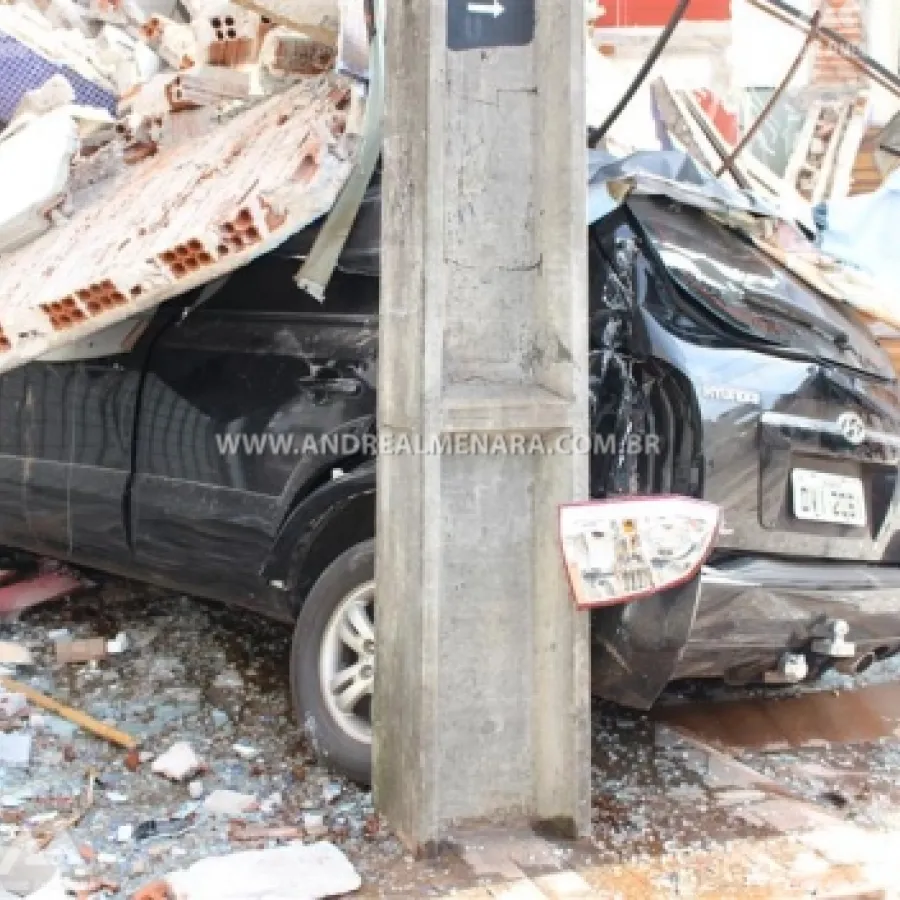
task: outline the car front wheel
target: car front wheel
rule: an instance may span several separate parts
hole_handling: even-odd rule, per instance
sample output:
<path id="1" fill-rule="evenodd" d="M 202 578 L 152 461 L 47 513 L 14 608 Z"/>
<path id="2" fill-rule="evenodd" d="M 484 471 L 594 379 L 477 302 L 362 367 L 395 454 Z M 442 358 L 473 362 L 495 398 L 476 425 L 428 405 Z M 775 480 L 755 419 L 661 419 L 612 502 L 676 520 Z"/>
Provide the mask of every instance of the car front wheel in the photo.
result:
<path id="1" fill-rule="evenodd" d="M 291 685 L 294 705 L 299 721 L 307 730 L 323 763 L 363 785 L 371 783 L 372 708 L 375 668 L 375 625 L 374 540 L 355 545 L 335 560 L 320 577 L 308 595 L 297 621 L 291 650 Z"/>

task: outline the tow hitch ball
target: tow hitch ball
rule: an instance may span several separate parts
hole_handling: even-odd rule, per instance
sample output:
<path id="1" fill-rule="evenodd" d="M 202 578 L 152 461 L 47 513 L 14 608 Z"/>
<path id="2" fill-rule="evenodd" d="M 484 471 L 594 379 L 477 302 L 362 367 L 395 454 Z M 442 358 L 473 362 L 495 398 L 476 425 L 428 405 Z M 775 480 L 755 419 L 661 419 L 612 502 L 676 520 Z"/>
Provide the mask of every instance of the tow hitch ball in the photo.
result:
<path id="1" fill-rule="evenodd" d="M 810 631 L 811 643 L 808 653 L 838 661 L 837 668 L 849 674 L 854 674 L 865 666 L 867 660 L 857 661 L 855 644 L 846 640 L 850 628 L 846 621 L 838 619 L 820 621 Z M 806 679 L 810 673 L 808 654 L 801 652 L 785 652 L 781 656 L 775 669 L 767 671 L 763 676 L 766 684 L 796 684 Z"/>
<path id="2" fill-rule="evenodd" d="M 849 631 L 849 626 L 846 621 L 839 619 L 834 619 L 825 621 L 813 627 L 811 634 L 812 638 L 811 651 L 822 656 L 839 659 L 846 659 L 854 657 L 856 653 L 856 647 L 854 643 L 848 642 L 846 638 Z"/>

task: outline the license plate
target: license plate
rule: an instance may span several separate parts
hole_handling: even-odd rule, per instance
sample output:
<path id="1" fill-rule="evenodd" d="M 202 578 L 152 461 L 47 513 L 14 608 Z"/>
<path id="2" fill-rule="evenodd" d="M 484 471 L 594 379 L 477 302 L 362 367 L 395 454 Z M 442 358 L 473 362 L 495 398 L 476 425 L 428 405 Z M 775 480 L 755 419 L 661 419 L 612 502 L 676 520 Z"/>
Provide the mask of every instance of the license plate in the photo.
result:
<path id="1" fill-rule="evenodd" d="M 867 520 L 862 479 L 802 469 L 793 469 L 792 475 L 793 510 L 795 517 L 801 520 L 861 527 L 866 525 Z"/>

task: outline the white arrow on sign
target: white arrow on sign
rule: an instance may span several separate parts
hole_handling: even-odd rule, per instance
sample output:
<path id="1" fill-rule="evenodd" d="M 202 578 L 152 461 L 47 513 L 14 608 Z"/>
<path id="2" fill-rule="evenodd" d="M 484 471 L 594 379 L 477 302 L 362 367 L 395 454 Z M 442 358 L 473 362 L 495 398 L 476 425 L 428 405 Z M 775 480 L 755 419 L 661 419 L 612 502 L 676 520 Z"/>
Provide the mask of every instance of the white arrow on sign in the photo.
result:
<path id="1" fill-rule="evenodd" d="M 495 0 L 491 3 L 468 2 L 468 12 L 485 15 L 493 15 L 494 18 L 497 18 L 505 12 L 505 7 L 499 0 Z"/>

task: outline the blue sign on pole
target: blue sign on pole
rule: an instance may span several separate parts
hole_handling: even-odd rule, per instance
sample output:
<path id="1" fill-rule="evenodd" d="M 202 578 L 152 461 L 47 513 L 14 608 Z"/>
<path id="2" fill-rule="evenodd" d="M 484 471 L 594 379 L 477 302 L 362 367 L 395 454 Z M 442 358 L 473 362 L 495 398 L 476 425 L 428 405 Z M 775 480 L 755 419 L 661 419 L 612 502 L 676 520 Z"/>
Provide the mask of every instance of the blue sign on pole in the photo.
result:
<path id="1" fill-rule="evenodd" d="M 477 2 L 470 0 L 448 0 L 447 40 L 449 49 L 454 51 L 508 47 L 525 46 L 533 42 L 535 34 L 536 16 L 536 0 L 481 0 Z"/>

